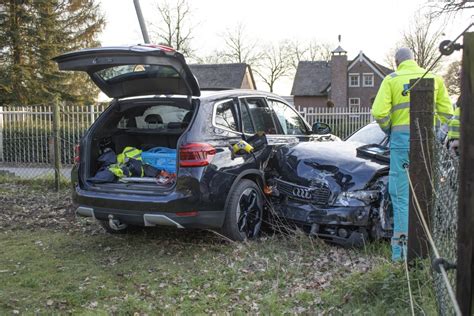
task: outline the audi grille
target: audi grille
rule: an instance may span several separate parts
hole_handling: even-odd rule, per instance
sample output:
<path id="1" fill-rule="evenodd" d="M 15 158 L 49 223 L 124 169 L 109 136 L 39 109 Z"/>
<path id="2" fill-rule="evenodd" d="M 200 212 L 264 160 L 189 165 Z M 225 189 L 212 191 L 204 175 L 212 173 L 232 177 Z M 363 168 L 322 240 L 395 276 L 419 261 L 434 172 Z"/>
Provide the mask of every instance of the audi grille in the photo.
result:
<path id="1" fill-rule="evenodd" d="M 315 204 L 322 205 L 327 205 L 331 195 L 331 191 L 324 183 L 320 183 L 314 182 L 314 186 L 310 187 L 301 186 L 280 179 L 276 179 L 276 186 L 278 191 L 282 194 L 286 195 L 291 198 L 298 200 L 306 201 L 310 201 Z"/>

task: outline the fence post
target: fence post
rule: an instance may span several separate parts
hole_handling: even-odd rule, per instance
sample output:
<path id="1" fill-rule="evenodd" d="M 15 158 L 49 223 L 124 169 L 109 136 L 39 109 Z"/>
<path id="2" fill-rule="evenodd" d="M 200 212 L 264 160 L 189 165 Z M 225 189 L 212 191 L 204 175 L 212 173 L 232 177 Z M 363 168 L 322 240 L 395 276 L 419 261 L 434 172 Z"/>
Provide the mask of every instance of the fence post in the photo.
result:
<path id="1" fill-rule="evenodd" d="M 417 258 L 423 258 L 427 256 L 429 252 L 427 237 L 423 229 L 421 221 L 415 209 L 416 205 L 413 197 L 417 198 L 421 210 L 420 210 L 426 220 L 428 219 L 428 212 L 432 206 L 432 187 L 430 179 L 432 174 L 432 165 L 430 161 L 433 156 L 433 144 L 434 138 L 433 123 L 434 79 L 421 79 L 416 86 L 413 86 L 417 79 L 412 79 L 409 85 L 413 87 L 410 93 L 410 136 L 409 173 L 413 186 L 413 191 L 409 189 L 409 218 L 407 259 L 410 261 Z"/>
<path id="2" fill-rule="evenodd" d="M 90 104 L 89 107 L 89 117 L 90 121 L 88 125 L 89 127 L 95 120 L 95 115 L 94 108 L 94 104 Z"/>
<path id="3" fill-rule="evenodd" d="M 4 127 L 3 116 L 3 108 L 4 107 L 0 106 L 0 162 L 4 162 L 4 149 L 3 132 Z"/>
<path id="4" fill-rule="evenodd" d="M 461 311 L 463 315 L 470 315 L 474 312 L 472 307 L 474 302 L 474 236 L 472 229 L 474 226 L 474 167 L 473 163 L 474 159 L 474 148 L 473 144 L 474 134 L 474 103 L 473 99 L 474 95 L 474 64 L 472 60 L 474 57 L 474 32 L 464 34 L 461 92 L 462 96 L 461 115 L 460 152 L 460 173 L 458 209 L 457 256 L 456 287 L 456 295 Z"/>
<path id="5" fill-rule="evenodd" d="M 59 192 L 60 186 L 60 178 L 61 164 L 60 135 L 60 104 L 59 97 L 56 97 L 53 107 L 53 136 L 54 147 L 53 145 L 54 153 L 54 161 L 53 159 L 54 164 L 55 186 L 55 190 Z"/>

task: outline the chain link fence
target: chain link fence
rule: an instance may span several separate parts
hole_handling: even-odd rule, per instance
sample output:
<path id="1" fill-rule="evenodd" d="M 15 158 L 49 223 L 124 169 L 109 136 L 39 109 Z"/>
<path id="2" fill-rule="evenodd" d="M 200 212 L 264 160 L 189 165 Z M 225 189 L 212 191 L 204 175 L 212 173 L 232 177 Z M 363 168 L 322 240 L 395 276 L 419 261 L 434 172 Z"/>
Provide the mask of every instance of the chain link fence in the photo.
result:
<path id="1" fill-rule="evenodd" d="M 433 208 L 431 214 L 431 230 L 434 241 L 441 257 L 451 263 L 455 263 L 457 259 L 457 220 L 459 177 L 459 158 L 450 152 L 444 144 L 436 142 L 434 148 L 433 178 L 434 186 L 434 195 Z M 455 313 L 452 302 L 448 294 L 447 289 L 441 274 L 434 272 L 433 276 L 434 280 L 435 290 L 439 311 L 441 315 L 454 315 Z M 453 289 L 456 288 L 456 270 L 447 270 L 449 281 Z"/>

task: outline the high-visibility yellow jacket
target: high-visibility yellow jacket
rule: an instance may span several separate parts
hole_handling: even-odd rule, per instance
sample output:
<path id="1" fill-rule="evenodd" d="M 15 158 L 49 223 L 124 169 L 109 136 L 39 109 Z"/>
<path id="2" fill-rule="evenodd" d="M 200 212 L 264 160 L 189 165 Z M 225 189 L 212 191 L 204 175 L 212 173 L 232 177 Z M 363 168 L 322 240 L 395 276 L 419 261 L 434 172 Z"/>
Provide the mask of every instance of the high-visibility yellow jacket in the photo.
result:
<path id="1" fill-rule="evenodd" d="M 383 81 L 374 101 L 372 109 L 372 114 L 382 129 L 387 133 L 399 131 L 409 131 L 410 119 L 410 93 L 403 97 L 402 93 L 409 85 L 411 79 L 419 78 L 425 73 L 425 69 L 421 68 L 414 60 L 406 60 L 399 65 L 397 71 L 387 76 Z M 443 123 L 447 123 L 451 118 L 453 114 L 453 107 L 443 80 L 440 76 L 429 73 L 424 78 L 434 78 L 435 118 L 439 120 Z"/>
<path id="2" fill-rule="evenodd" d="M 129 169 L 126 164 L 131 160 L 141 161 L 142 160 L 141 156 L 142 150 L 138 149 L 134 147 L 125 147 L 122 153 L 117 155 L 117 163 L 109 166 L 108 170 L 112 172 L 116 177 L 121 178 L 133 175 Z M 143 167 L 141 164 L 134 169 L 140 169 L 140 176 L 143 177 L 144 173 Z"/>
<path id="3" fill-rule="evenodd" d="M 457 107 L 454 112 L 454 115 L 450 121 L 448 125 L 448 138 L 449 140 L 454 139 L 459 139 L 460 137 L 460 122 L 461 108 Z"/>

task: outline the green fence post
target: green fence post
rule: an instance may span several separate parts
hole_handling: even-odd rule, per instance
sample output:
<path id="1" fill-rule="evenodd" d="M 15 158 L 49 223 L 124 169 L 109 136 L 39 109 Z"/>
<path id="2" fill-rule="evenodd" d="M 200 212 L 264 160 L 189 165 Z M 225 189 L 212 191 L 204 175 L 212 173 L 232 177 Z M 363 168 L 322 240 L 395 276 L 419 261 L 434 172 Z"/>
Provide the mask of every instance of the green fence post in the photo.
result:
<path id="1" fill-rule="evenodd" d="M 56 97 L 53 107 L 53 139 L 54 145 L 53 147 L 54 153 L 53 157 L 55 181 L 55 190 L 59 192 L 60 186 L 60 178 L 61 164 L 60 135 L 60 104 L 59 97 Z"/>

